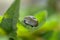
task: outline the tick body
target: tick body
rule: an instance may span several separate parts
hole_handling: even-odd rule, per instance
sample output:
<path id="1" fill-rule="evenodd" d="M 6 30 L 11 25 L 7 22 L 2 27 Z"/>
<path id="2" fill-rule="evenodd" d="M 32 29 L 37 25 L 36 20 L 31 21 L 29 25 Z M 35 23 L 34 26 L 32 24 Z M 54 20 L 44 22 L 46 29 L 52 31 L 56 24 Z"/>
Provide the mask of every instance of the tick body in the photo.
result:
<path id="1" fill-rule="evenodd" d="M 26 16 L 24 19 L 24 23 L 27 25 L 29 25 L 33 27 L 34 27 L 38 26 L 38 22 L 37 19 L 32 16 Z"/>

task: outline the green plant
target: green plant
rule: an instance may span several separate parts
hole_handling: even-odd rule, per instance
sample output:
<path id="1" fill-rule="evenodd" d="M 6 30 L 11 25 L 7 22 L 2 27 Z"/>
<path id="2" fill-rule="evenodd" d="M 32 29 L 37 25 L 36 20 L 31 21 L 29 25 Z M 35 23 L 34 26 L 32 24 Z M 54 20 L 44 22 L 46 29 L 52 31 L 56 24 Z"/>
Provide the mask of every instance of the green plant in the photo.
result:
<path id="1" fill-rule="evenodd" d="M 22 40 L 42 40 L 43 39 L 43 40 L 60 40 L 59 38 L 59 35 L 60 35 L 60 30 L 57 29 L 58 23 L 57 20 L 51 17 L 51 18 L 49 17 L 48 19 L 47 16 L 48 13 L 47 10 L 42 10 L 42 11 L 39 11 L 34 14 L 31 14 L 33 16 L 37 19 L 38 22 L 38 26 L 37 27 L 32 27 L 24 24 L 23 20 L 24 20 L 24 18 L 25 16 L 29 16 L 30 15 L 30 13 L 27 14 L 27 13 L 23 14 L 19 12 L 20 11 L 20 7 L 19 6 L 20 6 L 20 0 L 15 0 L 11 6 L 10 7 L 5 13 L 3 16 L 0 17 L 0 32 L 2 32 L 2 34 L 7 35 L 10 38 L 13 38 L 9 40 L 15 39 L 14 40 L 18 40 L 19 39 L 19 40 L 22 39 Z M 32 13 L 34 13 L 32 12 Z M 19 14 L 21 14 L 19 15 Z M 20 16 L 20 15 L 22 15 Z M 19 37 L 17 38 L 17 37 Z M 26 11 L 27 11 L 27 10 Z M 21 19 L 22 18 L 22 19 Z M 20 19 L 20 20 L 19 19 Z M 55 30 L 56 29 L 56 30 Z M 17 31 L 17 32 L 16 32 Z"/>
<path id="2" fill-rule="evenodd" d="M 15 0 L 9 9 L 5 12 L 2 20 L 0 24 L 1 27 L 3 28 L 7 35 L 12 37 L 13 38 L 17 36 L 16 33 L 17 26 L 16 25 L 18 21 L 19 15 L 19 11 L 20 7 L 19 9 L 20 5 L 20 0 Z"/>

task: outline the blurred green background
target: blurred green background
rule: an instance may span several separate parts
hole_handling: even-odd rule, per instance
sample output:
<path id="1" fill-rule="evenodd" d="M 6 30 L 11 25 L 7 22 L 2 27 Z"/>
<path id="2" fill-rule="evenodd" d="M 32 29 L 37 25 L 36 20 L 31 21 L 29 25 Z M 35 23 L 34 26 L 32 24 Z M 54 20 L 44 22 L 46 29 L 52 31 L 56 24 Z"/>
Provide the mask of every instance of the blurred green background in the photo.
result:
<path id="1" fill-rule="evenodd" d="M 16 1 L 16 0 L 0 0 L 0 14 L 1 16 L 0 16 L 0 23 L 2 23 L 3 28 L 5 26 L 5 29 L 7 27 L 7 29 L 9 28 L 7 26 L 9 25 L 10 26 L 14 27 L 14 28 L 17 27 L 18 29 L 17 29 L 17 36 L 18 36 L 18 39 L 17 40 L 60 40 L 60 0 L 20 0 L 20 7 L 19 8 L 20 8 L 20 10 L 18 8 L 19 5 L 17 5 L 19 3 L 19 1 Z M 28 25 L 25 25 L 23 21 L 26 16 L 34 16 L 37 20 L 38 21 L 38 26 L 37 27 L 32 27 Z M 8 40 L 8 36 L 6 34 L 5 30 L 0 28 L 0 35 L 1 35 L 0 40 L 5 40 L 5 39 Z M 12 5 L 14 1 L 16 1 L 16 5 Z M 11 19 L 13 20 L 14 23 L 12 23 Z M 9 7 L 11 8 L 8 10 Z M 16 30 L 13 30 L 13 32 Z M 11 25 L 14 24 L 13 26 Z M 6 20 L 8 21 L 6 22 Z M 6 22 L 5 24 L 4 22 Z M 14 13 L 15 13 L 15 16 Z M 19 21 L 17 22 L 17 21 Z M 9 24 L 9 23 L 11 23 Z M 15 25 L 15 24 L 17 24 Z M 14 26 L 16 26 L 14 27 Z M 11 6 L 11 7 L 10 6 Z M 18 9 L 18 10 L 17 9 Z M 7 12 L 6 11 L 7 11 Z M 6 13 L 5 13 L 6 12 Z M 5 14 L 4 13 L 5 13 Z M 18 16 L 19 16 L 19 17 Z M 7 19 L 8 18 L 8 19 Z M 16 19 L 15 18 L 16 18 Z M 17 20 L 16 20 L 17 19 Z M 6 23 L 7 23 L 7 24 Z M 0 24 L 1 25 L 1 24 Z M 5 25 L 6 24 L 6 25 Z M 4 26 L 3 25 L 4 25 Z M 8 31 L 8 30 L 7 30 Z M 14 34 L 14 33 L 13 33 Z"/>

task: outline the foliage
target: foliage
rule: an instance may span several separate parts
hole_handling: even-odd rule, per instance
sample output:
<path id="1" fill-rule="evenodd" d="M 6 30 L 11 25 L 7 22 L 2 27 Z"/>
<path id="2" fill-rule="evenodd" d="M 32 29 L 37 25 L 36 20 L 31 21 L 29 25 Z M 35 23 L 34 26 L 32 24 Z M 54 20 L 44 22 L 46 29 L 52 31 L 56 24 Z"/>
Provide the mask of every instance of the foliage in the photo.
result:
<path id="1" fill-rule="evenodd" d="M 14 38 L 14 40 L 18 40 L 19 39 L 19 40 L 42 40 L 43 39 L 43 40 L 60 40 L 59 35 L 60 35 L 60 30 L 58 29 L 58 20 L 56 20 L 56 18 L 53 17 L 47 17 L 48 14 L 48 11 L 46 10 L 39 11 L 34 14 L 31 14 L 33 16 L 38 20 L 38 26 L 37 27 L 26 26 L 26 25 L 24 25 L 23 20 L 25 16 L 27 16 L 30 15 L 30 13 L 27 12 L 26 14 L 19 13 L 20 10 L 20 7 L 19 6 L 20 6 L 20 0 L 15 0 L 14 3 L 10 7 L 5 13 L 3 16 L 0 16 L 0 33 L 1 35 L 5 35 L 6 36 L 7 35 L 9 37 L 11 36 L 12 38 Z M 33 13 L 34 10 L 33 11 L 31 11 Z M 28 29 L 27 27 L 29 27 Z M 21 14 L 19 15 L 19 14 Z M 27 11 L 27 10 L 26 10 Z M 28 13 L 28 14 L 27 13 Z M 20 16 L 21 15 L 21 16 Z M 22 18 L 22 19 L 21 18 Z M 21 20 L 20 19 L 21 19 Z M 16 29 L 17 28 L 17 29 Z M 17 31 L 17 32 L 16 31 Z M 16 35 L 17 34 L 17 35 Z M 17 38 L 18 37 L 18 38 Z"/>

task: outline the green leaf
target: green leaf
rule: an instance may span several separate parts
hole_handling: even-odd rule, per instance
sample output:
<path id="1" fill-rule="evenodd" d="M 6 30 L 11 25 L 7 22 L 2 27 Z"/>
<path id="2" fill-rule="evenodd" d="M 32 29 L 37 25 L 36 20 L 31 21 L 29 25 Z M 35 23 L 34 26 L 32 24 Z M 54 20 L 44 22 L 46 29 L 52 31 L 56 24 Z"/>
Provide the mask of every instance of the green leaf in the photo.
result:
<path id="1" fill-rule="evenodd" d="M 58 31 L 57 38 L 57 40 L 60 40 L 60 31 Z"/>
<path id="2" fill-rule="evenodd" d="M 53 30 L 49 30 L 51 31 L 47 31 L 42 37 L 47 40 L 51 39 L 50 38 L 53 34 Z"/>
<path id="3" fill-rule="evenodd" d="M 37 13 L 34 15 L 38 21 L 39 23 L 45 21 L 46 21 L 47 17 L 47 12 L 48 11 L 44 10 L 42 11 L 41 11 Z"/>
<path id="4" fill-rule="evenodd" d="M 52 36 L 49 40 L 57 40 L 57 39 L 58 35 L 57 37 L 58 32 L 59 31 L 55 30 Z"/>
<path id="5" fill-rule="evenodd" d="M 3 16 L 0 16 L 0 24 L 3 18 Z"/>
<path id="6" fill-rule="evenodd" d="M 18 31 L 17 29 L 17 35 L 20 37 L 29 37 L 30 35 L 30 33 L 28 29 L 23 26 L 20 22 L 17 23 L 17 27 Z"/>
<path id="7" fill-rule="evenodd" d="M 2 28 L 8 33 L 13 32 L 11 31 L 16 31 L 16 26 L 19 16 L 19 12 L 20 0 L 15 0 L 9 8 L 5 13 L 2 20 L 1 25 Z"/>
<path id="8" fill-rule="evenodd" d="M 1 28 L 1 22 L 3 18 L 3 16 L 0 16 L 0 35 L 4 36 L 5 34 L 6 36 L 6 32 L 2 29 L 4 28 Z"/>
<path id="9" fill-rule="evenodd" d="M 42 25 L 43 26 L 38 29 L 40 32 L 40 30 L 44 31 L 53 30 L 58 26 L 58 21 L 54 19 L 50 20 L 48 20 Z"/>

